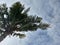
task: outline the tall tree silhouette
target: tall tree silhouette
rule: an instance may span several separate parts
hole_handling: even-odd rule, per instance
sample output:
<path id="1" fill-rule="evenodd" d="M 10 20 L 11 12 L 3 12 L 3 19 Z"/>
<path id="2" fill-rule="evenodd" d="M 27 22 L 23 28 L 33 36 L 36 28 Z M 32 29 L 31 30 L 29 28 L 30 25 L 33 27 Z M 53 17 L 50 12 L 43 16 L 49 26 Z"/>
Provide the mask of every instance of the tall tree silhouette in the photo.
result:
<path id="1" fill-rule="evenodd" d="M 15 36 L 15 35 L 20 37 L 21 38 L 25 37 L 25 34 L 18 33 L 16 32 L 27 31 L 35 31 L 39 28 L 43 30 L 47 29 L 48 26 L 49 28 L 49 24 L 45 23 L 44 24 L 41 20 L 43 19 L 41 17 L 35 16 L 30 15 L 29 17 L 28 12 L 30 9 L 31 8 L 29 8 L 25 10 L 23 9 L 25 9 L 24 5 L 23 5 L 19 2 L 17 2 L 13 4 L 9 9 L 8 11 L 8 6 L 7 8 L 6 4 L 4 4 L 0 5 L 0 42 L 7 36 L 11 34 L 11 35 Z"/>

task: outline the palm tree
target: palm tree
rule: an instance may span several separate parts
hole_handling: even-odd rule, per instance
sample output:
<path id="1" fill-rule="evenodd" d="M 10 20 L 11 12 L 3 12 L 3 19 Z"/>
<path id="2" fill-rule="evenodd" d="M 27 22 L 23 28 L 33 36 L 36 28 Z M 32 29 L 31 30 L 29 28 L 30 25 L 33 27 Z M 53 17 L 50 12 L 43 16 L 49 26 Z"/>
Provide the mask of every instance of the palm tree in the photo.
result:
<path id="1" fill-rule="evenodd" d="M 7 36 L 11 34 L 11 35 L 15 36 L 16 35 L 20 37 L 20 38 L 25 37 L 25 34 L 23 34 L 17 33 L 17 32 L 26 31 L 35 31 L 39 28 L 43 30 L 47 29 L 48 26 L 49 28 L 49 24 L 45 23 L 44 24 L 41 20 L 43 19 L 41 17 L 35 16 L 30 15 L 30 17 L 27 12 L 31 9 L 29 8 L 25 10 L 23 9 L 25 9 L 24 5 L 23 5 L 19 2 L 17 2 L 13 4 L 9 9 L 8 11 L 8 6 L 7 8 L 6 4 L 2 4 L 0 7 L 0 42 Z M 16 31 L 16 32 L 15 32 L 15 31 Z"/>

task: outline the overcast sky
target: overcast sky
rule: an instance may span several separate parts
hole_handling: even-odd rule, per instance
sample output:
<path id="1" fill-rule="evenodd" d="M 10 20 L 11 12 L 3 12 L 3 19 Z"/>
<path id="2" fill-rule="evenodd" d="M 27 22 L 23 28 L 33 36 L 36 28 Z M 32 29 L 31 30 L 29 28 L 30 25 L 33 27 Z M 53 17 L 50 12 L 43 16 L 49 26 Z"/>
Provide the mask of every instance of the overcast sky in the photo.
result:
<path id="1" fill-rule="evenodd" d="M 42 17 L 44 22 L 47 22 L 51 24 L 50 26 L 52 27 L 50 28 L 49 29 L 44 31 L 39 29 L 37 31 L 33 32 L 28 32 L 26 33 L 26 37 L 24 39 L 20 39 L 17 37 L 6 37 L 0 44 L 1 45 L 60 45 L 60 0 L 0 0 L 0 5 L 2 3 L 6 3 L 9 8 L 14 2 L 20 1 L 23 5 L 24 3 L 26 8 L 31 7 L 29 14 L 33 15 L 31 14 L 36 15 L 37 15 Z"/>

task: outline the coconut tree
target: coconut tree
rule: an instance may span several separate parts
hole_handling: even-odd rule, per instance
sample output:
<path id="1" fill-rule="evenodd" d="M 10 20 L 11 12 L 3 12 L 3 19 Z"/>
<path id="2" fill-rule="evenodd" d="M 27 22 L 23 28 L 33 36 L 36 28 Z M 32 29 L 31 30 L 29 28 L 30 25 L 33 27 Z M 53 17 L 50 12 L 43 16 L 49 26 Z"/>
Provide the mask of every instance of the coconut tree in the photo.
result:
<path id="1" fill-rule="evenodd" d="M 49 26 L 49 24 L 45 23 L 44 24 L 41 20 L 43 19 L 41 17 L 34 15 L 36 16 L 28 15 L 28 11 L 31 9 L 29 8 L 25 10 L 23 9 L 25 9 L 24 5 L 23 5 L 19 2 L 17 2 L 15 3 L 10 7 L 9 6 L 9 11 L 8 8 L 6 5 L 7 4 L 4 4 L 0 5 L 0 42 L 4 39 L 5 39 L 6 36 L 11 35 L 15 36 L 15 35 L 20 37 L 21 38 L 25 37 L 25 34 L 18 33 L 16 32 L 20 32 L 25 31 L 23 32 L 28 31 L 35 31 L 39 28 L 43 30 L 46 30 Z"/>

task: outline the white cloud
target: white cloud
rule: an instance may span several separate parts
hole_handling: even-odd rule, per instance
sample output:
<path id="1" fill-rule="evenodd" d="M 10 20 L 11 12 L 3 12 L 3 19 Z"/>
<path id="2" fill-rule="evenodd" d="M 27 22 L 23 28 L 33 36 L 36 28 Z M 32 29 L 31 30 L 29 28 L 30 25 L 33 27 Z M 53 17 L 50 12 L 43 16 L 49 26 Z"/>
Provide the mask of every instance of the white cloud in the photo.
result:
<path id="1" fill-rule="evenodd" d="M 13 43 L 11 45 L 14 45 L 15 44 L 15 45 L 20 45 L 21 44 L 21 45 L 60 45 L 60 30 L 59 29 L 60 29 L 60 1 L 59 0 L 19 0 L 20 1 L 23 3 L 28 7 L 31 6 L 31 11 L 29 12 L 29 14 L 37 14 L 39 16 L 43 17 L 44 20 L 48 21 L 49 23 L 51 23 L 51 28 L 46 31 L 41 31 L 41 30 L 38 30 L 34 32 L 28 32 L 28 33 L 26 33 L 27 34 L 27 37 L 23 39 L 19 39 L 19 38 L 13 38 L 13 37 L 9 39 L 9 38 L 6 38 L 5 41 L 4 41 L 0 44 L 5 45 L 6 44 L 6 45 L 9 45 L 10 43 Z M 6 2 L 9 5 L 17 1 L 16 0 L 14 1 L 13 0 L 10 0 L 9 2 L 5 0 L 3 0 L 1 1 L 1 4 L 2 2 Z M 4 42 L 4 44 L 2 44 Z M 11 3 L 11 2 L 13 2 Z M 18 0 L 17 0 L 18 1 Z M 7 39 L 7 40 L 6 40 Z"/>

